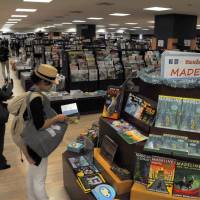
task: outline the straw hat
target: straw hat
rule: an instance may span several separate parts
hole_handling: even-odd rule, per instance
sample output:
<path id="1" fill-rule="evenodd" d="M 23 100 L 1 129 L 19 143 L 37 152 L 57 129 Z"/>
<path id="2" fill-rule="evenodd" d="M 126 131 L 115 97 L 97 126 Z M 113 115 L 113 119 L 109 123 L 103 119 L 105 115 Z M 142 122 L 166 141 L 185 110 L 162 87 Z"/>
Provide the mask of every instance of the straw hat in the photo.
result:
<path id="1" fill-rule="evenodd" d="M 56 80 L 58 72 L 56 68 L 50 65 L 46 64 L 42 64 L 38 66 L 34 71 L 36 75 L 37 76 L 42 79 L 48 81 L 52 83 L 57 83 Z"/>

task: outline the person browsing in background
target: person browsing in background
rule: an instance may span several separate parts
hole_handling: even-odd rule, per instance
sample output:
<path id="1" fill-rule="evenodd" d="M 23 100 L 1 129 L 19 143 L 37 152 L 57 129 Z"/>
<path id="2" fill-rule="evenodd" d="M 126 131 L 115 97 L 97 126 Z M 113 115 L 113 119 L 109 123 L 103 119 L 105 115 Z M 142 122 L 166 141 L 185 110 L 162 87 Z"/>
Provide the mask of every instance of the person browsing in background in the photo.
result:
<path id="1" fill-rule="evenodd" d="M 47 173 L 48 158 L 42 158 L 27 145 L 23 151 L 23 152 L 29 164 L 27 178 L 27 186 L 28 200 L 49 200 L 45 187 L 45 184 Z M 60 114 L 52 118 L 46 118 L 47 114 L 45 112 L 45 105 L 50 102 L 44 102 L 41 96 L 37 96 L 30 99 L 29 104 L 31 116 L 33 123 L 35 127 L 38 131 L 41 129 L 46 129 L 50 127 L 54 124 L 58 122 L 62 122 L 66 121 L 66 117 L 64 115 Z M 38 67 L 32 72 L 31 79 L 34 84 L 32 91 L 41 92 L 45 92 L 50 91 L 52 87 L 55 82 L 57 75 L 57 69 L 52 66 L 43 64 Z M 28 118 L 28 111 L 26 110 L 24 114 L 24 121 L 30 120 Z"/>
<path id="2" fill-rule="evenodd" d="M 9 61 L 9 50 L 7 46 L 5 41 L 2 41 L 0 45 L 0 60 L 2 71 L 3 77 L 6 83 L 9 79 L 10 81 L 10 76 Z M 7 70 L 7 74 L 6 76 L 6 72 Z"/>

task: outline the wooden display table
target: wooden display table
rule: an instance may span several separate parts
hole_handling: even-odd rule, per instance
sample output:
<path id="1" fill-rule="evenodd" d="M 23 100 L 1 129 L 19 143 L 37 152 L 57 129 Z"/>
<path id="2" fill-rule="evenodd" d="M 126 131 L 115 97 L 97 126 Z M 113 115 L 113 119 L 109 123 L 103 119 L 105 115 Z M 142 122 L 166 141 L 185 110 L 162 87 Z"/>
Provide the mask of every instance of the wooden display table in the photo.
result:
<path id="1" fill-rule="evenodd" d="M 111 184 L 114 187 L 118 195 L 123 195 L 121 194 L 129 193 L 131 189 L 133 182 L 132 180 L 120 180 L 116 174 L 111 170 L 111 165 L 102 157 L 100 153 L 100 149 L 99 148 L 95 148 L 94 153 L 94 157 L 101 166 L 103 169 L 102 173 L 106 178 L 106 179 L 110 185 Z"/>
<path id="2" fill-rule="evenodd" d="M 188 200 L 188 198 L 176 197 L 166 194 L 155 192 L 148 191 L 144 185 L 139 184 L 135 183 L 132 188 L 131 191 L 131 196 L 130 200 Z M 200 200 L 199 196 L 198 198 L 195 198 L 193 199 Z"/>

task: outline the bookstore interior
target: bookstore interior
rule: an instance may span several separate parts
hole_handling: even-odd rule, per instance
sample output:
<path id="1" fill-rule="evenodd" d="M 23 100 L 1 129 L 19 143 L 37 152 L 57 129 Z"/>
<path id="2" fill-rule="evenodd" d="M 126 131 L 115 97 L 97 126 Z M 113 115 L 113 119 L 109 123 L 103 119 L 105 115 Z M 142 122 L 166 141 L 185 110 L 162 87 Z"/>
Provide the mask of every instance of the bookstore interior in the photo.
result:
<path id="1" fill-rule="evenodd" d="M 199 0 L 174 0 L 172 4 L 170 0 L 157 1 L 145 0 L 117 0 L 78 0 L 74 1 L 58 0 L 2 0 L 0 8 L 0 44 L 7 43 L 10 51 L 9 61 L 12 78 L 14 82 L 13 95 L 10 101 L 15 100 L 20 93 L 15 88 L 21 88 L 26 95 L 33 85 L 31 75 L 43 64 L 54 66 L 58 72 L 58 84 L 54 85 L 51 90 L 44 93 L 55 111 L 68 117 L 70 122 L 65 136 L 61 139 L 65 144 L 64 148 L 52 153 L 53 160 L 49 163 L 49 170 L 58 173 L 47 180 L 47 192 L 57 184 L 56 193 L 51 193 L 55 200 L 162 200 L 175 200 L 200 199 L 200 35 Z M 20 158 L 18 154 L 13 154 L 9 125 L 5 137 L 5 153 L 8 160 L 11 164 L 11 169 L 0 171 L 0 200 L 25 200 L 24 189 L 18 191 L 15 185 L 20 185 L 17 181 L 24 176 L 25 167 L 21 162 L 19 170 L 15 166 Z M 56 124 L 47 130 L 54 140 L 62 129 Z M 86 132 L 76 127 L 84 126 L 85 119 L 90 116 Z M 72 129 L 78 133 L 73 139 L 65 141 Z M 8 124 L 12 123 L 9 117 Z M 3 86 L 2 91 L 7 87 Z M 4 84 L 9 85 L 9 81 Z"/>

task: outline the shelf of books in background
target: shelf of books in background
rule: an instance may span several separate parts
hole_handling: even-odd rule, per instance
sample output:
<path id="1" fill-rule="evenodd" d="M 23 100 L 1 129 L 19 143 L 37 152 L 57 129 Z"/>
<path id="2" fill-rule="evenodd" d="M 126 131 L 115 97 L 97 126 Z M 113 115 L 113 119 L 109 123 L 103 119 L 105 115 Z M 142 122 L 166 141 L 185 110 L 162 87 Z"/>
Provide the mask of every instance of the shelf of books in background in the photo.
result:
<path id="1" fill-rule="evenodd" d="M 161 65 L 161 53 L 160 55 L 159 51 L 148 51 L 144 53 L 146 54 L 145 55 L 144 57 L 145 63 L 147 67 L 151 67 L 155 68 L 157 67 L 158 69 Z"/>

